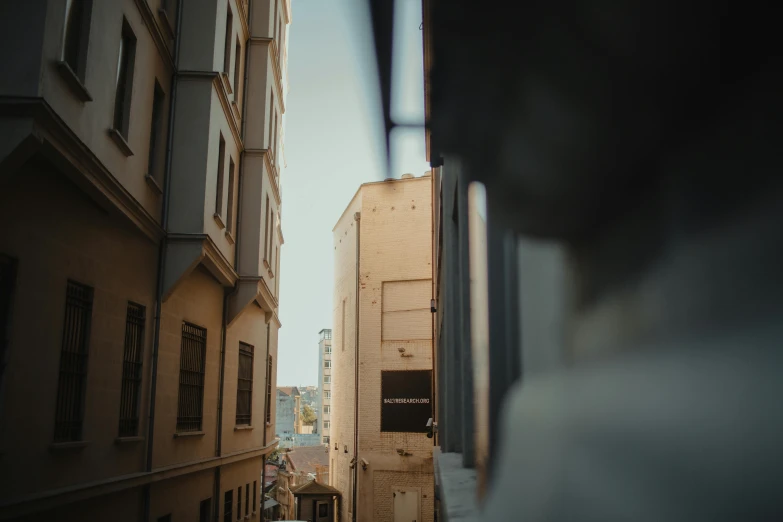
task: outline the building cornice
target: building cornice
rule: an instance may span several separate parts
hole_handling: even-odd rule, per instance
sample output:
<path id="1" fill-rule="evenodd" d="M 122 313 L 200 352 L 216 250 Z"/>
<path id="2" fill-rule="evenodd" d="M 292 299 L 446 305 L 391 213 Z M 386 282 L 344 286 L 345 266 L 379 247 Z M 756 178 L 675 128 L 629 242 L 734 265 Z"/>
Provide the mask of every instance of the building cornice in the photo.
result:
<path id="1" fill-rule="evenodd" d="M 105 201 L 110 208 L 116 210 L 135 225 L 144 235 L 154 242 L 158 242 L 164 235 L 164 231 L 158 222 L 109 170 L 92 151 L 69 127 L 43 98 L 28 98 L 0 97 L 0 116 L 11 116 L 19 118 L 30 118 L 33 122 L 31 133 L 34 137 L 34 142 L 23 140 L 28 154 L 40 153 L 57 166 L 82 189 L 87 189 L 87 193 L 99 202 Z"/>
<path id="2" fill-rule="evenodd" d="M 246 449 L 220 456 L 154 469 L 149 472 L 140 472 L 46 491 L 0 503 L 0 520 L 12 519 L 37 512 L 53 509 L 63 505 L 149 484 L 246 460 L 266 456 L 276 448 L 278 441 L 274 441 L 265 446 Z"/>
<path id="3" fill-rule="evenodd" d="M 167 237 L 167 249 L 179 249 L 179 253 L 189 262 L 184 263 L 180 261 L 177 268 L 173 266 L 165 268 L 166 274 L 164 281 L 164 302 L 173 292 L 179 283 L 199 265 L 204 266 L 223 287 L 233 287 L 239 278 L 232 265 L 226 258 L 209 235 L 202 233 L 198 234 L 170 233 Z M 169 255 L 168 260 L 173 260 L 175 256 Z"/>
<path id="4" fill-rule="evenodd" d="M 158 24 L 157 20 L 148 3 L 147 0 L 134 0 L 147 29 L 149 32 L 161 57 L 170 69 L 174 69 L 174 63 L 172 55 L 172 51 Z"/>

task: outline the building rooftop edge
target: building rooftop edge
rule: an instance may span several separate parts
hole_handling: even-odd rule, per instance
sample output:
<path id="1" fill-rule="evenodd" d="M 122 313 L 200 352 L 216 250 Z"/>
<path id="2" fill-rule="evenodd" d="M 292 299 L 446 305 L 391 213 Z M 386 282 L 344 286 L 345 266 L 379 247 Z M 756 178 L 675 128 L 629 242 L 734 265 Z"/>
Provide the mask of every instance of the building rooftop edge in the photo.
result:
<path id="1" fill-rule="evenodd" d="M 357 189 L 350 201 L 341 214 L 332 230 L 334 232 L 350 207 L 363 188 L 366 186 L 391 183 L 426 181 L 430 182 L 431 176 L 419 176 L 421 177 L 403 178 L 391 178 L 380 181 L 374 181 L 362 183 Z"/>

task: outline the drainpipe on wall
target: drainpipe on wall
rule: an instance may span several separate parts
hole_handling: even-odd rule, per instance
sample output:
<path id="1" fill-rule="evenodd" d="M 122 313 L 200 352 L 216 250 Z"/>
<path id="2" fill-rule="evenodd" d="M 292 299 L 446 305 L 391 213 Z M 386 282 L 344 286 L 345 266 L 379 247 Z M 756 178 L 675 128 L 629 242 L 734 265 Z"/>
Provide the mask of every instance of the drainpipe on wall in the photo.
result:
<path id="1" fill-rule="evenodd" d="M 265 316 L 265 321 L 267 326 L 266 339 L 266 355 L 265 364 L 267 368 L 267 381 L 266 386 L 269 387 L 272 379 L 272 371 L 269 367 L 268 362 L 269 362 L 270 342 L 271 337 L 270 330 L 270 325 L 273 313 L 269 312 Z M 265 503 L 265 494 L 266 464 L 267 454 L 262 455 L 262 470 L 261 493 L 260 522 L 265 522 L 265 515 L 263 507 Z M 265 397 L 265 404 L 263 424 L 263 447 L 266 448 L 267 444 L 267 436 L 268 426 L 266 420 L 266 414 L 270 411 L 272 395 L 264 393 Z"/>
<path id="2" fill-rule="evenodd" d="M 355 342 L 355 369 L 354 436 L 353 461 L 354 459 L 353 474 L 352 509 L 352 521 L 356 522 L 357 518 L 357 511 L 358 469 L 358 437 L 359 387 L 359 349 L 360 301 L 359 297 L 360 291 L 360 226 L 361 212 L 356 212 L 353 217 L 356 222 L 356 291 Z"/>
<path id="3" fill-rule="evenodd" d="M 166 240 L 170 195 L 170 185 L 172 158 L 173 135 L 175 124 L 178 75 L 181 35 L 183 0 L 177 0 L 177 12 L 174 45 L 174 65 L 171 80 L 171 96 L 169 102 L 169 108 L 166 151 L 163 186 L 163 203 L 161 213 L 161 224 L 164 230 L 164 234 L 160 244 L 157 271 L 155 310 L 155 319 L 151 368 L 151 378 L 148 413 L 147 439 L 145 465 L 145 472 L 152 471 L 157 377 L 158 358 L 160 341 L 160 332 L 165 263 L 166 259 Z M 150 521 L 150 506 L 151 496 L 150 485 L 146 485 L 144 489 L 144 521 Z"/>

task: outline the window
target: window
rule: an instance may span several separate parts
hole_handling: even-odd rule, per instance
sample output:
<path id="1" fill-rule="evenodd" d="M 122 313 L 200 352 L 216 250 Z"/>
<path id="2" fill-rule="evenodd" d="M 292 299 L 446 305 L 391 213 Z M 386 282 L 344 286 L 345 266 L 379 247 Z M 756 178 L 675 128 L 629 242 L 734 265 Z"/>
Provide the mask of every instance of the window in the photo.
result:
<path id="1" fill-rule="evenodd" d="M 330 412 L 330 405 L 324 405 L 323 408 L 323 413 L 325 414 L 329 414 Z"/>
<path id="2" fill-rule="evenodd" d="M 241 506 L 242 508 L 242 488 L 240 485 L 237 490 L 237 515 L 236 519 L 241 520 L 242 515 L 241 510 L 242 512 Z"/>
<path id="3" fill-rule="evenodd" d="M 268 149 L 272 152 L 273 146 L 272 139 L 273 119 L 272 115 L 274 111 L 274 94 L 273 89 L 270 93 L 270 101 L 269 114 L 268 119 L 269 117 L 269 122 L 268 141 L 269 139 Z"/>
<path id="4" fill-rule="evenodd" d="M 66 303 L 61 351 L 55 421 L 54 442 L 82 441 L 82 432 L 84 409 L 84 402 L 87 380 L 88 349 L 93 298 L 93 288 L 68 280 L 66 294 Z"/>
<path id="5" fill-rule="evenodd" d="M 246 483 L 245 492 L 245 516 L 247 517 L 249 514 L 250 485 Z"/>
<path id="6" fill-rule="evenodd" d="M 276 111 L 272 111 L 274 112 L 274 123 L 272 131 L 272 140 L 271 144 L 272 148 L 272 152 L 273 166 L 277 163 L 276 159 L 277 151 L 277 134 L 278 130 L 277 121 L 277 115 Z"/>
<path id="7" fill-rule="evenodd" d="M 257 481 L 253 481 L 253 508 L 252 512 L 254 513 L 258 510 L 257 495 L 258 488 L 257 485 Z"/>
<path id="8" fill-rule="evenodd" d="M 162 121 L 163 105 L 165 96 L 162 89 L 157 81 L 154 82 L 154 90 L 150 134 L 149 150 L 147 174 L 154 179 L 159 180 L 160 169 L 158 160 L 159 152 L 159 141 L 163 134 L 161 131 Z"/>
<path id="9" fill-rule="evenodd" d="M 10 323 L 16 277 L 16 261 L 10 257 L 0 254 L 0 390 L 2 390 L 2 383 L 6 362 L 6 354 L 10 341 Z"/>
<path id="10" fill-rule="evenodd" d="M 266 220 L 265 227 L 264 260 L 268 261 L 268 248 L 270 232 L 270 228 L 271 216 L 269 195 L 267 193 L 266 200 L 266 210 L 265 216 Z"/>
<path id="11" fill-rule="evenodd" d="M 327 375 L 325 376 L 324 377 L 324 383 L 326 384 L 330 384 L 331 382 L 331 376 Z"/>
<path id="12" fill-rule="evenodd" d="M 229 157 L 229 170 L 228 193 L 227 218 L 226 229 L 229 234 L 233 233 L 234 226 L 235 198 L 236 197 L 235 190 L 235 166 L 233 158 Z"/>
<path id="13" fill-rule="evenodd" d="M 202 426 L 206 346 L 207 330 L 189 323 L 183 322 L 182 330 L 179 389 L 177 417 L 177 432 L 201 431 Z"/>
<path id="14" fill-rule="evenodd" d="M 137 436 L 139 423 L 139 405 L 142 374 L 145 321 L 145 307 L 135 303 L 129 302 L 127 307 L 121 394 L 120 403 L 120 413 L 119 436 L 124 437 Z"/>
<path id="15" fill-rule="evenodd" d="M 327 445 L 330 443 L 330 437 L 328 436 L 324 436 L 323 439 L 323 443 Z"/>
<path id="16" fill-rule="evenodd" d="M 325 390 L 327 391 L 324 391 L 324 399 L 331 399 L 331 392 L 329 390 Z"/>
<path id="17" fill-rule="evenodd" d="M 132 90 L 136 44 L 136 38 L 127 20 L 123 19 L 122 31 L 118 58 L 114 112 L 113 128 L 127 141 L 128 137 Z"/>
<path id="18" fill-rule="evenodd" d="M 215 216 L 222 218 L 223 207 L 224 177 L 225 151 L 225 141 L 221 133 L 219 136 L 218 161 L 216 188 Z"/>
<path id="19" fill-rule="evenodd" d="M 272 356 L 268 356 L 268 360 L 266 380 L 267 389 L 266 392 L 266 420 L 267 424 L 271 423 L 271 411 L 272 385 L 272 381 L 273 361 Z"/>
<path id="20" fill-rule="evenodd" d="M 331 362 L 330 360 L 326 360 L 325 362 L 324 360 L 324 368 L 329 369 L 331 368 Z"/>
<path id="21" fill-rule="evenodd" d="M 92 0 L 66 0 L 65 21 L 62 52 L 62 59 L 81 82 L 85 82 L 86 63 L 90 26 L 90 13 L 92 9 Z"/>
<path id="22" fill-rule="evenodd" d="M 226 25 L 226 29 L 224 43 L 224 57 L 223 72 L 227 75 L 229 75 L 230 69 L 231 51 L 231 47 L 233 27 L 233 18 L 230 6 L 227 10 Z"/>
<path id="23" fill-rule="evenodd" d="M 330 421 L 326 420 L 324 421 L 323 422 L 323 428 L 325 429 L 329 429 L 330 427 Z"/>
<path id="24" fill-rule="evenodd" d="M 250 425 L 252 417 L 252 399 L 253 377 L 253 365 L 254 347 L 245 343 L 239 342 L 239 349 L 238 371 L 237 392 L 236 419 L 236 425 Z"/>
<path id="25" fill-rule="evenodd" d="M 209 522 L 210 518 L 211 506 L 211 498 L 207 498 L 209 499 L 202 500 L 200 504 L 199 515 L 199 522 Z"/>
<path id="26" fill-rule="evenodd" d="M 224 498 L 224 522 L 233 522 L 233 490 L 225 491 Z"/>
<path id="27" fill-rule="evenodd" d="M 326 346 L 325 348 L 325 352 L 326 354 L 330 354 L 332 353 L 332 349 L 331 346 Z"/>
<path id="28" fill-rule="evenodd" d="M 233 82 L 234 100 L 237 105 L 241 104 L 239 96 L 240 92 L 240 84 L 241 62 L 241 55 L 242 49 L 241 44 L 239 39 L 237 39 L 235 45 L 235 58 L 234 69 Z"/>

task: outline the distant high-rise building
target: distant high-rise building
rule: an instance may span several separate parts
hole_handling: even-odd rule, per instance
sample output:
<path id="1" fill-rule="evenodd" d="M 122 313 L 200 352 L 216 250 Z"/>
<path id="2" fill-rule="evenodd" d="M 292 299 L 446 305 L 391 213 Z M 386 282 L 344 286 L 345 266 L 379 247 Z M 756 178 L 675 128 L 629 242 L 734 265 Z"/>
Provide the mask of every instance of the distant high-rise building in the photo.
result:
<path id="1" fill-rule="evenodd" d="M 318 373 L 318 431 L 321 435 L 321 442 L 328 445 L 330 441 L 331 419 L 331 381 L 332 329 L 324 329 L 319 332 L 319 339 L 318 348 L 319 352 Z"/>

